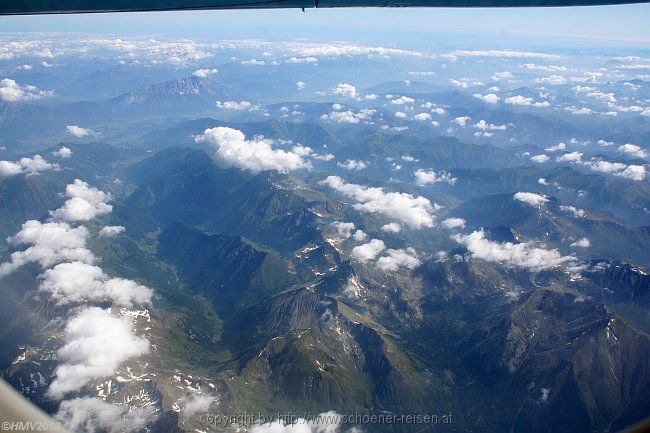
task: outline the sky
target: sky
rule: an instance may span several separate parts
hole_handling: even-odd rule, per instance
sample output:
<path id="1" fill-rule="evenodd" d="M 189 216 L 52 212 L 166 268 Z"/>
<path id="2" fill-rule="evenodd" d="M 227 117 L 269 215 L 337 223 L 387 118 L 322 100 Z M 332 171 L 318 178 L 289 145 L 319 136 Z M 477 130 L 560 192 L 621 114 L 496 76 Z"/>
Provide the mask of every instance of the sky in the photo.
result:
<path id="1" fill-rule="evenodd" d="M 206 11 L 106 14 L 51 16 L 0 17 L 0 29 L 4 32 L 27 31 L 132 34 L 150 34 L 185 37 L 285 39 L 289 38 L 342 40 L 385 39 L 395 41 L 395 34 L 409 40 L 426 41 L 425 34 L 438 39 L 445 35 L 475 34 L 510 40 L 517 36 L 541 38 L 556 37 L 579 40 L 586 44 L 626 45 L 650 49 L 650 3 L 629 5 L 556 8 L 455 9 L 447 8 L 384 8 L 307 9 L 304 13 L 297 9 L 273 10 Z"/>

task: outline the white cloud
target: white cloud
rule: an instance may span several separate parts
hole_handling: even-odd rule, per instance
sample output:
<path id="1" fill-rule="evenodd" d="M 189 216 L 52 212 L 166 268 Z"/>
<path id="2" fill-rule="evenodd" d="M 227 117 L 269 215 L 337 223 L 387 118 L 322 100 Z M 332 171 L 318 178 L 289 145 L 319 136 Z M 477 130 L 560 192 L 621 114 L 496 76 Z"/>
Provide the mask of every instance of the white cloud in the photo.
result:
<path id="1" fill-rule="evenodd" d="M 536 83 L 550 85 L 562 85 L 567 84 L 568 80 L 564 77 L 560 75 L 550 75 L 550 76 L 539 78 L 534 79 L 533 82 Z"/>
<path id="2" fill-rule="evenodd" d="M 421 186 L 443 182 L 445 182 L 451 185 L 454 185 L 458 179 L 454 177 L 449 173 L 444 171 L 441 171 L 437 173 L 434 171 L 426 171 L 422 169 L 419 169 L 414 172 L 415 178 L 415 183 Z"/>
<path id="3" fill-rule="evenodd" d="M 99 232 L 99 236 L 102 237 L 109 238 L 114 237 L 121 233 L 125 232 L 125 227 L 120 225 L 121 226 L 105 226 L 101 228 Z"/>
<path id="4" fill-rule="evenodd" d="M 535 207 L 539 207 L 549 201 L 546 197 L 540 194 L 533 193 L 527 192 L 516 192 L 513 197 L 514 199 L 525 203 L 531 206 Z"/>
<path id="5" fill-rule="evenodd" d="M 412 228 L 433 227 L 434 223 L 433 213 L 435 208 L 427 198 L 420 196 L 415 197 L 411 194 L 394 192 L 386 192 L 381 188 L 347 183 L 337 176 L 328 176 L 322 183 L 357 201 L 353 208 L 359 210 L 374 213 L 379 213 L 395 219 L 407 225 Z"/>
<path id="6" fill-rule="evenodd" d="M 449 56 L 453 58 L 456 57 L 482 57 L 505 58 L 533 58 L 550 60 L 561 59 L 560 55 L 542 53 L 510 50 L 459 50 L 451 53 Z"/>
<path id="7" fill-rule="evenodd" d="M 537 102 L 532 98 L 526 97 L 520 95 L 510 97 L 506 98 L 504 102 L 511 105 L 531 106 L 540 107 L 547 107 L 551 104 L 547 101 Z"/>
<path id="8" fill-rule="evenodd" d="M 294 64 L 301 63 L 318 63 L 318 59 L 316 57 L 310 56 L 308 57 L 290 57 L 289 59 L 285 60 L 285 63 L 296 63 Z"/>
<path id="9" fill-rule="evenodd" d="M 350 160 L 349 159 L 344 163 L 338 162 L 337 165 L 338 167 L 346 169 L 352 171 L 352 170 L 357 171 L 367 168 L 367 166 L 366 162 L 362 161 Z"/>
<path id="10" fill-rule="evenodd" d="M 90 307 L 81 311 L 67 323 L 64 332 L 65 345 L 57 351 L 57 359 L 61 362 L 54 371 L 54 378 L 46 394 L 53 398 L 60 398 L 69 392 L 79 390 L 93 379 L 99 379 L 113 375 L 120 364 L 124 361 L 133 357 L 149 352 L 149 341 L 135 335 L 127 318 L 113 316 L 108 310 L 95 307 Z"/>
<path id="11" fill-rule="evenodd" d="M 562 256 L 557 249 L 548 250 L 540 247 L 536 247 L 534 243 L 530 242 L 525 242 L 514 244 L 509 242 L 501 243 L 494 242 L 485 238 L 485 233 L 481 230 L 467 235 L 452 235 L 452 238 L 461 244 L 465 245 L 474 257 L 491 262 L 498 262 L 510 267 L 517 267 L 538 270 L 555 267 L 567 262 L 575 259 L 571 256 Z"/>
<path id="12" fill-rule="evenodd" d="M 352 232 L 355 228 L 355 224 L 351 222 L 343 222 L 335 221 L 333 224 L 334 228 L 336 229 L 339 236 L 345 239 L 349 238 L 352 236 Z"/>
<path id="13" fill-rule="evenodd" d="M 628 154 L 632 156 L 640 158 L 644 158 L 648 156 L 647 152 L 639 146 L 631 143 L 627 143 L 618 147 L 618 151 L 624 153 Z"/>
<path id="14" fill-rule="evenodd" d="M 183 417 L 190 417 L 196 414 L 203 414 L 207 412 L 212 404 L 216 399 L 213 395 L 205 394 L 194 393 L 182 399 L 180 406 L 181 406 L 181 413 Z"/>
<path id="15" fill-rule="evenodd" d="M 305 160 L 298 154 L 280 149 L 273 149 L 270 145 L 274 142 L 260 137 L 255 137 L 251 140 L 247 140 L 243 132 L 232 128 L 224 127 L 215 127 L 217 128 L 206 129 L 203 134 L 195 137 L 195 142 L 206 142 L 217 149 L 216 156 L 220 160 L 228 165 L 251 171 L 255 173 L 266 170 L 275 170 L 282 172 L 305 168 L 311 168 L 310 162 Z"/>
<path id="16" fill-rule="evenodd" d="M 543 178 L 539 178 L 537 181 L 538 184 L 547 186 L 548 184 L 549 186 L 549 181 L 548 183 L 547 179 Z"/>
<path id="17" fill-rule="evenodd" d="M 211 75 L 218 73 L 218 69 L 214 68 L 210 69 L 199 69 L 194 71 L 192 75 L 198 77 L 205 78 Z"/>
<path id="18" fill-rule="evenodd" d="M 96 133 L 90 129 L 80 127 L 76 125 L 67 125 L 66 128 L 67 132 L 75 137 L 80 138 L 85 137 L 91 135 L 96 135 Z"/>
<path id="19" fill-rule="evenodd" d="M 62 158 L 60 159 L 65 159 L 70 157 L 72 154 L 72 150 L 65 146 L 60 147 L 57 151 L 52 152 L 53 155 Z"/>
<path id="20" fill-rule="evenodd" d="M 489 123 L 488 124 L 485 120 L 481 120 L 475 124 L 474 127 L 480 130 L 505 130 L 507 129 L 507 125 L 497 125 Z"/>
<path id="21" fill-rule="evenodd" d="M 381 227 L 381 230 L 387 233 L 398 233 L 401 231 L 402 227 L 401 225 L 395 222 L 391 222 L 391 223 L 386 224 Z"/>
<path id="22" fill-rule="evenodd" d="M 361 230 L 356 230 L 352 236 L 354 240 L 358 242 L 362 242 L 366 240 L 368 236 L 367 235 L 366 233 Z"/>
<path id="23" fill-rule="evenodd" d="M 53 268 L 47 270 L 38 278 L 42 279 L 38 289 L 51 293 L 53 299 L 60 304 L 75 303 L 84 300 L 98 300 L 109 299 L 120 305 L 129 306 L 136 304 L 147 304 L 151 302 L 153 291 L 146 287 L 130 280 L 119 278 L 109 278 L 99 267 L 76 261 L 67 263 L 60 263 Z"/>
<path id="24" fill-rule="evenodd" d="M 573 152 L 567 153 L 561 156 L 556 158 L 557 163 L 558 162 L 580 162 L 583 155 L 581 152 L 575 151 Z"/>
<path id="25" fill-rule="evenodd" d="M 314 159 L 322 161 L 330 161 L 336 158 L 335 157 L 333 154 L 328 154 L 318 155 L 314 154 L 313 157 Z"/>
<path id="26" fill-rule="evenodd" d="M 62 401 L 54 418 L 63 424 L 68 431 L 92 433 L 98 432 L 119 433 L 137 431 L 143 428 L 153 417 L 142 408 L 131 408 L 126 405 L 114 405 L 95 397 L 83 397 Z"/>
<path id="27" fill-rule="evenodd" d="M 296 86 L 298 90 L 301 90 L 305 88 L 306 87 L 306 83 L 302 81 L 298 81 L 297 83 L 296 81 Z"/>
<path id="28" fill-rule="evenodd" d="M 418 113 L 420 114 L 416 114 L 414 117 L 415 120 L 424 121 L 431 120 L 432 118 L 430 114 L 426 113 Z"/>
<path id="29" fill-rule="evenodd" d="M 216 101 L 217 108 L 229 110 L 244 111 L 255 111 L 261 108 L 259 105 L 255 105 L 248 101 Z"/>
<path id="30" fill-rule="evenodd" d="M 455 217 L 451 217 L 453 218 L 448 218 L 443 221 L 442 220 L 442 225 L 447 228 L 449 229 L 460 228 L 465 228 L 466 222 L 464 219 Z"/>
<path id="31" fill-rule="evenodd" d="M 402 96 L 391 100 L 391 104 L 400 105 L 407 104 L 411 104 L 415 102 L 416 101 L 412 98 L 406 96 Z"/>
<path id="32" fill-rule="evenodd" d="M 399 111 L 398 111 L 394 113 L 395 117 L 403 119 L 407 117 L 406 113 Z"/>
<path id="33" fill-rule="evenodd" d="M 65 222 L 54 222 L 42 223 L 36 220 L 27 220 L 22 226 L 20 231 L 14 236 L 7 239 L 8 244 L 13 246 L 28 245 L 26 250 L 13 252 L 10 257 L 11 261 L 0 264 L 0 277 L 6 275 L 26 263 L 35 262 L 40 264 L 43 269 L 60 262 L 72 260 L 90 263 L 94 260 L 94 256 L 86 247 L 87 230 L 84 226 L 73 228 Z"/>
<path id="34" fill-rule="evenodd" d="M 370 119 L 372 115 L 376 114 L 376 110 L 372 109 L 362 109 L 356 113 L 350 110 L 346 111 L 334 111 L 329 114 L 325 114 L 320 117 L 321 120 L 327 120 L 339 123 L 358 123 L 361 121 Z"/>
<path id="35" fill-rule="evenodd" d="M 334 88 L 333 93 L 343 97 L 355 99 L 357 98 L 357 92 L 355 86 L 345 83 L 340 83 Z"/>
<path id="36" fill-rule="evenodd" d="M 385 252 L 389 254 L 386 256 L 380 257 L 375 264 L 376 267 L 386 272 L 395 272 L 401 267 L 405 267 L 409 269 L 413 269 L 421 264 L 414 249 L 410 247 L 405 250 L 403 249 L 389 249 Z"/>
<path id="37" fill-rule="evenodd" d="M 553 72 L 565 71 L 569 70 L 564 66 L 548 65 L 549 66 L 543 65 L 537 65 L 532 63 L 529 63 L 525 64 L 519 65 L 519 67 L 525 69 L 542 71 L 547 72 Z"/>
<path id="38" fill-rule="evenodd" d="M 559 208 L 560 210 L 565 212 L 570 213 L 576 218 L 578 218 L 585 217 L 587 213 L 585 210 L 576 208 L 577 207 L 566 205 L 560 205 Z"/>
<path id="39" fill-rule="evenodd" d="M 450 79 L 450 82 L 456 86 L 465 89 L 470 88 L 468 87 L 481 86 L 485 84 L 480 81 L 472 78 L 461 78 L 457 79 Z"/>
<path id="40" fill-rule="evenodd" d="M 473 96 L 487 103 L 493 104 L 497 104 L 500 99 L 497 95 L 493 93 L 483 95 L 478 93 L 477 93 L 473 95 Z"/>
<path id="41" fill-rule="evenodd" d="M 53 219 L 70 222 L 81 221 L 87 221 L 97 216 L 106 214 L 112 212 L 112 206 L 106 203 L 111 200 L 110 194 L 99 190 L 76 178 L 73 183 L 66 186 L 66 196 L 70 198 L 58 209 L 49 213 Z"/>
<path id="42" fill-rule="evenodd" d="M 492 75 L 491 78 L 493 81 L 497 81 L 505 79 L 510 79 L 514 78 L 513 74 L 509 71 L 504 71 L 502 72 L 497 72 Z"/>
<path id="43" fill-rule="evenodd" d="M 573 247 L 587 248 L 591 246 L 589 239 L 583 237 L 575 242 L 571 243 L 570 245 Z"/>
<path id="44" fill-rule="evenodd" d="M 468 116 L 459 116 L 461 117 L 456 117 L 452 122 L 462 127 L 464 127 L 466 126 L 466 122 L 472 118 Z"/>
<path id="45" fill-rule="evenodd" d="M 9 102 L 19 102 L 36 100 L 46 96 L 50 96 L 53 92 L 49 91 L 40 91 L 37 87 L 30 85 L 20 85 L 14 79 L 5 78 L 0 81 L 0 99 Z"/>
<path id="46" fill-rule="evenodd" d="M 531 160 L 532 161 L 536 163 L 543 163 L 548 162 L 550 158 L 547 155 L 543 154 L 538 154 L 540 155 L 535 155 L 530 158 Z"/>
<path id="47" fill-rule="evenodd" d="M 378 239 L 372 239 L 371 241 L 365 244 L 354 247 L 351 252 L 350 256 L 351 258 L 364 263 L 368 261 L 373 260 L 385 249 L 385 245 L 383 241 Z"/>
<path id="48" fill-rule="evenodd" d="M 31 158 L 23 157 L 16 162 L 6 161 L 0 161 L 0 177 L 6 177 L 24 173 L 29 174 L 37 174 L 42 171 L 57 169 L 60 167 L 57 164 L 48 162 L 39 155 L 35 155 Z"/>
<path id="49" fill-rule="evenodd" d="M 566 144 L 562 142 L 561 142 L 556 145 L 552 146 L 551 146 L 545 149 L 545 151 L 549 152 L 553 152 L 563 150 L 567 149 L 566 148 Z"/>
<path id="50" fill-rule="evenodd" d="M 588 167 L 593 171 L 610 174 L 638 181 L 643 181 L 646 175 L 645 166 L 639 165 L 629 165 L 617 162 L 612 162 L 601 160 L 596 161 L 583 162 L 584 165 Z"/>

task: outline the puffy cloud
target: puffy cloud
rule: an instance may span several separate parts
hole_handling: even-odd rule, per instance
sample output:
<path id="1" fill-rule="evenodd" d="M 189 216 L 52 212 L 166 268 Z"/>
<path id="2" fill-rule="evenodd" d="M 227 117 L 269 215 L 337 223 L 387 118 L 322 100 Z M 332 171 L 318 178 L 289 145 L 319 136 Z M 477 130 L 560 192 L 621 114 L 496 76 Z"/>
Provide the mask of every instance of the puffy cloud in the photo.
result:
<path id="1" fill-rule="evenodd" d="M 97 216 L 106 214 L 112 212 L 112 206 L 106 203 L 111 199 L 110 194 L 99 190 L 95 187 L 91 187 L 85 182 L 75 178 L 73 183 L 66 186 L 66 196 L 70 198 L 58 209 L 49 213 L 53 219 L 70 222 L 81 221 L 87 221 Z"/>
<path id="2" fill-rule="evenodd" d="M 386 224 L 381 227 L 381 230 L 387 233 L 398 233 L 401 231 L 402 227 L 400 224 L 393 222 Z"/>
<path id="3" fill-rule="evenodd" d="M 572 106 L 573 107 L 566 107 L 565 110 L 569 111 L 574 115 L 587 115 L 592 114 L 594 113 L 592 109 L 586 107 L 582 107 L 580 108 Z"/>
<path id="4" fill-rule="evenodd" d="M 450 79 L 450 82 L 456 86 L 461 88 L 464 89 L 475 86 L 481 86 L 485 84 L 480 81 L 472 78 L 460 78 L 458 79 Z"/>
<path id="5" fill-rule="evenodd" d="M 260 105 L 255 105 L 248 101 L 216 101 L 217 108 L 229 110 L 248 111 L 255 111 L 260 109 Z"/>
<path id="6" fill-rule="evenodd" d="M 327 120 L 339 123 L 358 123 L 361 121 L 370 119 L 377 111 L 373 109 L 362 109 L 356 113 L 350 110 L 344 111 L 334 111 L 329 114 L 325 114 L 320 117 L 321 120 Z"/>
<path id="7" fill-rule="evenodd" d="M 243 132 L 232 128 L 224 127 L 215 127 L 217 128 L 206 129 L 203 134 L 195 137 L 195 142 L 206 142 L 217 149 L 216 155 L 218 159 L 230 166 L 241 168 L 256 173 L 266 170 L 275 170 L 283 172 L 304 168 L 311 168 L 310 162 L 305 160 L 299 155 L 293 152 L 288 152 L 281 149 L 275 149 L 271 148 L 272 141 L 257 136 L 251 140 L 247 140 Z"/>
<path id="8" fill-rule="evenodd" d="M 320 183 L 326 185 L 349 197 L 353 198 L 357 202 L 353 207 L 358 210 L 385 215 L 407 225 L 412 228 L 433 227 L 434 223 L 433 213 L 435 208 L 427 198 L 421 196 L 415 197 L 411 194 L 394 192 L 385 192 L 382 188 L 359 185 L 345 182 L 338 176 L 329 176 Z"/>
<path id="9" fill-rule="evenodd" d="M 85 128 L 80 127 L 76 125 L 67 125 L 66 128 L 67 132 L 75 137 L 80 138 L 85 137 L 91 135 L 96 135 L 96 134 L 93 130 Z"/>
<path id="10" fill-rule="evenodd" d="M 546 197 L 540 194 L 533 193 L 527 192 L 516 192 L 513 197 L 514 199 L 525 203 L 531 206 L 535 207 L 539 207 L 549 201 Z"/>
<path id="11" fill-rule="evenodd" d="M 549 76 L 540 78 L 536 78 L 536 79 L 532 81 L 535 83 L 551 85 L 562 85 L 567 84 L 568 80 L 564 77 L 560 75 L 551 75 Z"/>
<path id="12" fill-rule="evenodd" d="M 357 98 L 357 92 L 355 86 L 345 83 L 340 83 L 334 88 L 333 93 L 340 96 L 353 99 Z"/>
<path id="13" fill-rule="evenodd" d="M 146 287 L 130 280 L 119 278 L 109 278 L 99 267 L 76 261 L 67 263 L 60 263 L 53 268 L 47 270 L 39 277 L 41 281 L 39 290 L 51 293 L 53 299 L 60 304 L 79 302 L 83 300 L 95 300 L 110 299 L 119 305 L 128 306 L 135 304 L 146 304 L 151 302 L 153 291 Z"/>
<path id="14" fill-rule="evenodd" d="M 524 242 L 515 244 L 510 242 L 500 243 L 494 242 L 485 238 L 485 233 L 481 230 L 467 235 L 452 235 L 452 239 L 467 247 L 474 257 L 491 262 L 498 262 L 510 267 L 517 267 L 538 270 L 555 267 L 567 262 L 575 259 L 571 256 L 562 256 L 557 249 L 548 250 L 544 248 L 538 247 L 532 242 Z"/>
<path id="15" fill-rule="evenodd" d="M 615 173 L 615 175 L 633 180 L 640 181 L 644 181 L 646 174 L 645 166 L 637 165 L 628 165 L 623 171 L 619 173 Z"/>
<path id="16" fill-rule="evenodd" d="M 419 169 L 414 172 L 415 178 L 415 183 L 421 186 L 443 182 L 445 182 L 453 186 L 458 179 L 454 177 L 449 173 L 444 171 L 441 171 L 437 173 L 434 171 L 426 171 L 422 169 Z"/>
<path id="17" fill-rule="evenodd" d="M 414 117 L 415 120 L 424 121 L 431 120 L 432 118 L 430 114 L 426 113 L 418 113 L 420 114 L 416 114 Z"/>
<path id="18" fill-rule="evenodd" d="M 339 162 L 338 161 L 337 166 L 344 169 L 358 171 L 367 168 L 367 163 L 363 161 L 349 160 L 349 159 L 344 163 Z"/>
<path id="19" fill-rule="evenodd" d="M 310 56 L 308 57 L 290 57 L 289 59 L 285 60 L 285 63 L 295 63 L 293 64 L 302 63 L 318 63 L 318 59 L 316 57 Z"/>
<path id="20" fill-rule="evenodd" d="M 182 399 L 180 406 L 181 406 L 181 415 L 184 417 L 190 417 L 196 414 L 203 414 L 207 412 L 212 404 L 215 400 L 214 395 L 194 393 Z"/>
<path id="21" fill-rule="evenodd" d="M 23 173 L 32 174 L 37 174 L 42 171 L 50 170 L 60 168 L 57 164 L 47 162 L 46 160 L 39 155 L 35 155 L 31 158 L 24 157 L 15 162 L 7 161 L 0 161 L 0 177 L 7 177 Z"/>
<path id="22" fill-rule="evenodd" d="M 464 219 L 455 217 L 451 217 L 453 218 L 448 218 L 442 221 L 442 225 L 447 228 L 449 229 L 460 228 L 465 228 L 466 222 Z"/>
<path id="23" fill-rule="evenodd" d="M 485 120 L 481 120 L 475 124 L 474 127 L 481 130 L 505 130 L 507 129 L 507 125 L 497 125 L 489 123 L 488 124 Z"/>
<path id="24" fill-rule="evenodd" d="M 421 264 L 414 249 L 410 247 L 405 250 L 403 249 L 389 249 L 385 252 L 389 255 L 380 257 L 376 262 L 375 266 L 380 269 L 387 272 L 395 272 L 401 267 L 405 267 L 409 269 L 413 269 Z"/>
<path id="25" fill-rule="evenodd" d="M 128 320 L 123 317 L 116 317 L 106 310 L 96 307 L 83 309 L 65 325 L 64 336 L 65 345 L 57 351 L 57 358 L 61 362 L 54 371 L 54 378 L 47 392 L 48 397 L 57 399 L 63 397 L 66 393 L 79 390 L 93 379 L 99 379 L 113 375 L 120 364 L 126 360 L 149 352 L 149 340 L 135 335 Z"/>
<path id="26" fill-rule="evenodd" d="M 591 246 L 589 239 L 583 237 L 575 242 L 571 243 L 570 245 L 573 247 L 587 248 Z"/>
<path id="27" fill-rule="evenodd" d="M 385 249 L 385 245 L 383 241 L 378 239 L 371 239 L 368 243 L 354 247 L 351 252 L 350 256 L 351 258 L 364 263 L 368 261 L 373 260 Z"/>
<path id="28" fill-rule="evenodd" d="M 306 87 L 306 83 L 302 81 L 298 81 L 296 84 L 297 89 L 300 90 L 304 89 Z"/>
<path id="29" fill-rule="evenodd" d="M 540 155 L 535 155 L 530 158 L 531 160 L 532 161 L 536 163 L 543 163 L 548 162 L 550 158 L 547 155 L 543 154 L 538 154 Z"/>
<path id="30" fill-rule="evenodd" d="M 14 79 L 5 78 L 0 81 L 0 99 L 9 102 L 19 102 L 35 100 L 46 96 L 50 96 L 53 92 L 49 91 L 40 91 L 37 87 L 30 85 L 20 85 Z"/>
<path id="31" fill-rule="evenodd" d="M 473 96 L 487 103 L 492 104 L 497 104 L 500 99 L 496 94 L 492 93 L 483 95 L 478 93 L 477 93 L 473 95 Z"/>
<path id="32" fill-rule="evenodd" d="M 505 79 L 510 79 L 514 78 L 513 74 L 509 71 L 504 71 L 502 72 L 497 72 L 492 75 L 491 78 L 493 81 L 497 81 Z"/>
<path id="33" fill-rule="evenodd" d="M 352 236 L 352 232 L 355 228 L 355 224 L 351 222 L 343 222 L 335 221 L 333 224 L 334 228 L 336 229 L 339 236 L 346 239 L 351 237 Z"/>
<path id="34" fill-rule="evenodd" d="M 562 142 L 561 142 L 556 145 L 552 146 L 551 146 L 545 149 L 545 151 L 552 152 L 563 150 L 567 149 L 566 148 L 566 144 Z"/>
<path id="35" fill-rule="evenodd" d="M 453 58 L 462 57 L 481 57 L 504 58 L 533 58 L 551 60 L 560 59 L 562 56 L 551 54 L 510 50 L 459 50 L 451 53 L 449 56 Z"/>
<path id="36" fill-rule="evenodd" d="M 218 73 L 218 69 L 214 68 L 210 69 L 199 69 L 194 71 L 192 75 L 198 77 L 205 78 L 211 75 Z"/>
<path id="37" fill-rule="evenodd" d="M 511 105 L 531 106 L 540 107 L 547 107 L 550 105 L 548 101 L 536 102 L 533 98 L 525 97 L 521 95 L 517 95 L 510 97 L 506 98 L 504 102 Z"/>
<path id="38" fill-rule="evenodd" d="M 111 238 L 109 237 L 114 237 L 121 233 L 125 232 L 125 227 L 123 226 L 105 226 L 100 229 L 99 234 L 100 237 Z"/>
<path id="39" fill-rule="evenodd" d="M 336 158 L 335 157 L 334 155 L 330 153 L 331 154 L 325 154 L 321 155 L 315 154 L 313 156 L 314 159 L 322 161 L 330 161 Z"/>
<path id="40" fill-rule="evenodd" d="M 577 207 L 566 205 L 560 205 L 559 208 L 560 210 L 565 212 L 570 213 L 576 218 L 585 217 L 587 213 L 585 210 L 576 208 Z"/>
<path id="41" fill-rule="evenodd" d="M 646 175 L 645 166 L 639 165 L 629 165 L 617 162 L 612 162 L 602 160 L 583 162 L 582 164 L 588 167 L 593 171 L 610 174 L 638 181 L 643 181 Z"/>
<path id="42" fill-rule="evenodd" d="M 362 242 L 366 240 L 368 236 L 367 235 L 366 233 L 361 230 L 356 230 L 352 236 L 354 240 L 358 242 Z"/>
<path id="43" fill-rule="evenodd" d="M 94 256 L 86 247 L 87 229 L 83 227 L 73 228 L 65 222 L 52 222 L 44 223 L 34 220 L 29 220 L 23 224 L 20 231 L 14 236 L 7 239 L 8 243 L 13 246 L 30 245 L 26 250 L 13 252 L 10 257 L 10 261 L 0 264 L 0 277 L 6 275 L 21 266 L 31 262 L 39 263 L 42 268 L 46 268 L 60 262 L 72 260 L 90 263 L 94 260 Z"/>
<path id="44" fill-rule="evenodd" d="M 548 72 L 566 71 L 569 70 L 565 67 L 563 66 L 547 65 L 549 66 L 543 65 L 537 65 L 532 63 L 529 63 L 525 64 L 519 65 L 519 67 L 525 69 L 541 71 Z"/>
<path id="45" fill-rule="evenodd" d="M 561 156 L 556 158 L 557 163 L 558 162 L 580 162 L 583 155 L 581 152 L 575 151 L 573 152 L 567 153 Z"/>
<path id="46" fill-rule="evenodd" d="M 398 111 L 394 113 L 395 117 L 403 119 L 407 117 L 406 113 L 399 111 Z"/>
<path id="47" fill-rule="evenodd" d="M 537 181 L 538 184 L 548 186 L 549 184 L 549 182 L 544 178 L 539 178 Z"/>
<path id="48" fill-rule="evenodd" d="M 54 418 L 60 422 L 70 431 L 91 433 L 98 432 L 117 433 L 139 431 L 152 419 L 151 415 L 141 408 L 130 408 L 125 405 L 114 405 L 95 397 L 83 397 L 62 401 Z"/>
<path id="49" fill-rule="evenodd" d="M 412 98 L 406 96 L 402 96 L 391 100 L 391 104 L 400 105 L 407 104 L 411 104 L 415 102 L 416 101 Z"/>
<path id="50" fill-rule="evenodd" d="M 462 127 L 464 127 L 466 126 L 466 122 L 472 118 L 468 116 L 459 116 L 461 117 L 456 117 L 452 122 Z"/>
<path id="51" fill-rule="evenodd" d="M 52 152 L 53 155 L 59 157 L 63 159 L 68 158 L 72 155 L 72 150 L 65 146 L 60 147 L 57 151 Z"/>
<path id="52" fill-rule="evenodd" d="M 624 153 L 628 154 L 632 156 L 640 158 L 644 158 L 648 155 L 646 151 L 639 146 L 631 143 L 627 143 L 618 147 L 618 151 Z"/>

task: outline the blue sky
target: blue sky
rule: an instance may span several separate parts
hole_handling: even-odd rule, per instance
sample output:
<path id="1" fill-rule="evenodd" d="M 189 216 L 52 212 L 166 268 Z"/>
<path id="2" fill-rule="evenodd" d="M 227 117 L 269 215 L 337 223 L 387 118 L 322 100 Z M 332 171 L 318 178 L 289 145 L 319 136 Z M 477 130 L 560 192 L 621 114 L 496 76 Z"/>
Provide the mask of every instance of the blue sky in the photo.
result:
<path id="1" fill-rule="evenodd" d="M 565 8 L 471 9 L 415 9 L 364 9 L 306 10 L 305 14 L 298 10 L 216 11 L 110 14 L 57 16 L 0 17 L 1 31 L 73 31 L 103 33 L 144 33 L 191 37 L 200 36 L 227 38 L 273 38 L 382 39 L 391 40 L 398 34 L 407 39 L 422 39 L 426 33 L 438 38 L 440 34 L 479 34 L 508 40 L 518 35 L 528 35 L 536 38 L 547 37 L 577 38 L 587 44 L 621 44 L 650 49 L 650 4 Z"/>

